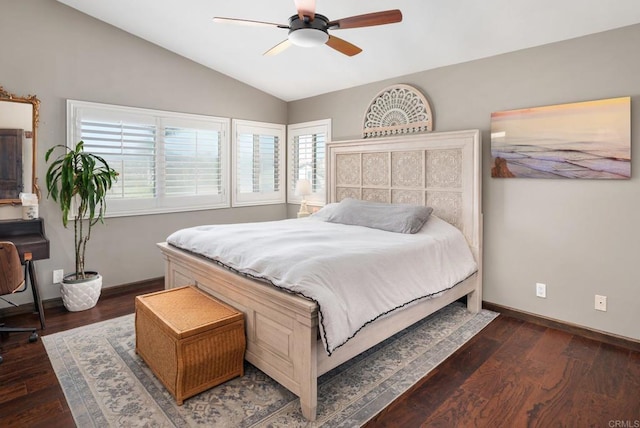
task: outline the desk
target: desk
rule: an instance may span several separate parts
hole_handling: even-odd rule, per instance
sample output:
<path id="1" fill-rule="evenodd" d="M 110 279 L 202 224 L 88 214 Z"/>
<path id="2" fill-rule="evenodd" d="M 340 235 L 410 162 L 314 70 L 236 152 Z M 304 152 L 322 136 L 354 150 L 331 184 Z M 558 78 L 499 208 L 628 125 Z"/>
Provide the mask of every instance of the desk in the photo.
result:
<path id="1" fill-rule="evenodd" d="M 14 219 L 10 220 L 0 220 L 0 241 L 8 241 L 13 242 L 17 249 L 23 265 L 25 265 L 25 281 L 30 281 L 33 295 L 35 310 L 39 315 L 41 328 L 45 330 L 45 321 L 43 308 L 35 268 L 35 260 L 48 259 L 50 255 L 50 250 L 49 241 L 46 237 L 42 217 L 37 219 L 29 220 Z"/>

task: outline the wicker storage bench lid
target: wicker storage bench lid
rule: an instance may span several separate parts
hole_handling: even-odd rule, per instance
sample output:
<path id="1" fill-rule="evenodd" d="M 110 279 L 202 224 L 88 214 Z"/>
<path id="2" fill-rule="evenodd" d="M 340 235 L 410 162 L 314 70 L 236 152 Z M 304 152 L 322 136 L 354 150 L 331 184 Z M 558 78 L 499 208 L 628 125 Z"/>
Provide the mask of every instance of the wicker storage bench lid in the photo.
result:
<path id="1" fill-rule="evenodd" d="M 212 298 L 192 285 L 144 295 L 138 297 L 140 303 L 145 306 L 162 321 L 165 327 L 171 330 L 173 336 L 180 339 L 195 335 L 211 328 L 212 322 L 218 327 L 234 322 L 243 317 L 242 313 L 227 305 Z"/>

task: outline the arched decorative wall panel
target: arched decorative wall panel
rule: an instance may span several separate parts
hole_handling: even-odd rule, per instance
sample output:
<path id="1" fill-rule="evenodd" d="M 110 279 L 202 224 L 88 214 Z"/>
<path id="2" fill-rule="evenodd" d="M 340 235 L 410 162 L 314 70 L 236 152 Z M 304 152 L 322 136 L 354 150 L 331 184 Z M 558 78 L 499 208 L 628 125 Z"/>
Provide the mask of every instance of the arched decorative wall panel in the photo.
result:
<path id="1" fill-rule="evenodd" d="M 370 104 L 365 114 L 363 128 L 363 138 L 378 137 L 433 131 L 433 119 L 430 105 L 424 95 L 411 85 L 400 84 L 388 87 L 376 95 Z"/>

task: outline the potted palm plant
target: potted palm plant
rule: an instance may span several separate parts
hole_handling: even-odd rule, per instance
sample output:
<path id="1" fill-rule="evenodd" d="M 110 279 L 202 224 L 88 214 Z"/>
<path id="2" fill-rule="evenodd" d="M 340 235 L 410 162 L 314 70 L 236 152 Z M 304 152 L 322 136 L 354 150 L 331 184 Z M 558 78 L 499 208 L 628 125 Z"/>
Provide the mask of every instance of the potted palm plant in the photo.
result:
<path id="1" fill-rule="evenodd" d="M 83 150 L 84 141 L 79 141 L 74 149 L 61 145 L 56 145 L 46 152 L 45 161 L 48 162 L 53 150 L 60 149 L 64 150 L 50 165 L 46 174 L 46 183 L 48 194 L 62 209 L 62 223 L 66 229 L 71 216 L 74 224 L 75 264 L 75 272 L 65 275 L 61 287 L 62 300 L 66 308 L 71 311 L 79 311 L 89 309 L 95 306 L 99 298 L 102 285 L 102 278 L 96 271 L 85 271 L 85 253 L 87 244 L 91 236 L 92 227 L 99 222 L 104 223 L 107 193 L 117 179 L 118 173 L 101 157 Z"/>

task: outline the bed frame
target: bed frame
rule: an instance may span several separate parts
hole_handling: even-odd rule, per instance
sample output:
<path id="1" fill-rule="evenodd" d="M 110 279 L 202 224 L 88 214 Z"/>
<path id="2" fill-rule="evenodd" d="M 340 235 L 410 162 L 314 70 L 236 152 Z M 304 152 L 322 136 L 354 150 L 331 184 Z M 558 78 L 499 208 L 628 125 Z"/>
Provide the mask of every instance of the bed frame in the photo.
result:
<path id="1" fill-rule="evenodd" d="M 436 298 L 422 300 L 378 319 L 364 328 L 352 339 L 328 357 L 318 337 L 318 310 L 315 302 L 234 273 L 205 258 L 181 250 L 164 243 L 158 244 L 165 260 L 165 289 L 192 284 L 245 313 L 247 339 L 246 360 L 299 396 L 303 415 L 312 422 L 316 418 L 318 377 L 385 339 L 464 296 L 470 311 L 477 312 L 482 308 L 482 236 L 480 131 L 467 131 L 421 134 L 329 143 L 327 149 L 327 183 L 329 203 L 348 197 L 384 202 L 423 204 L 434 207 L 434 214 L 457 226 L 464 234 L 480 268 L 476 274 Z"/>

